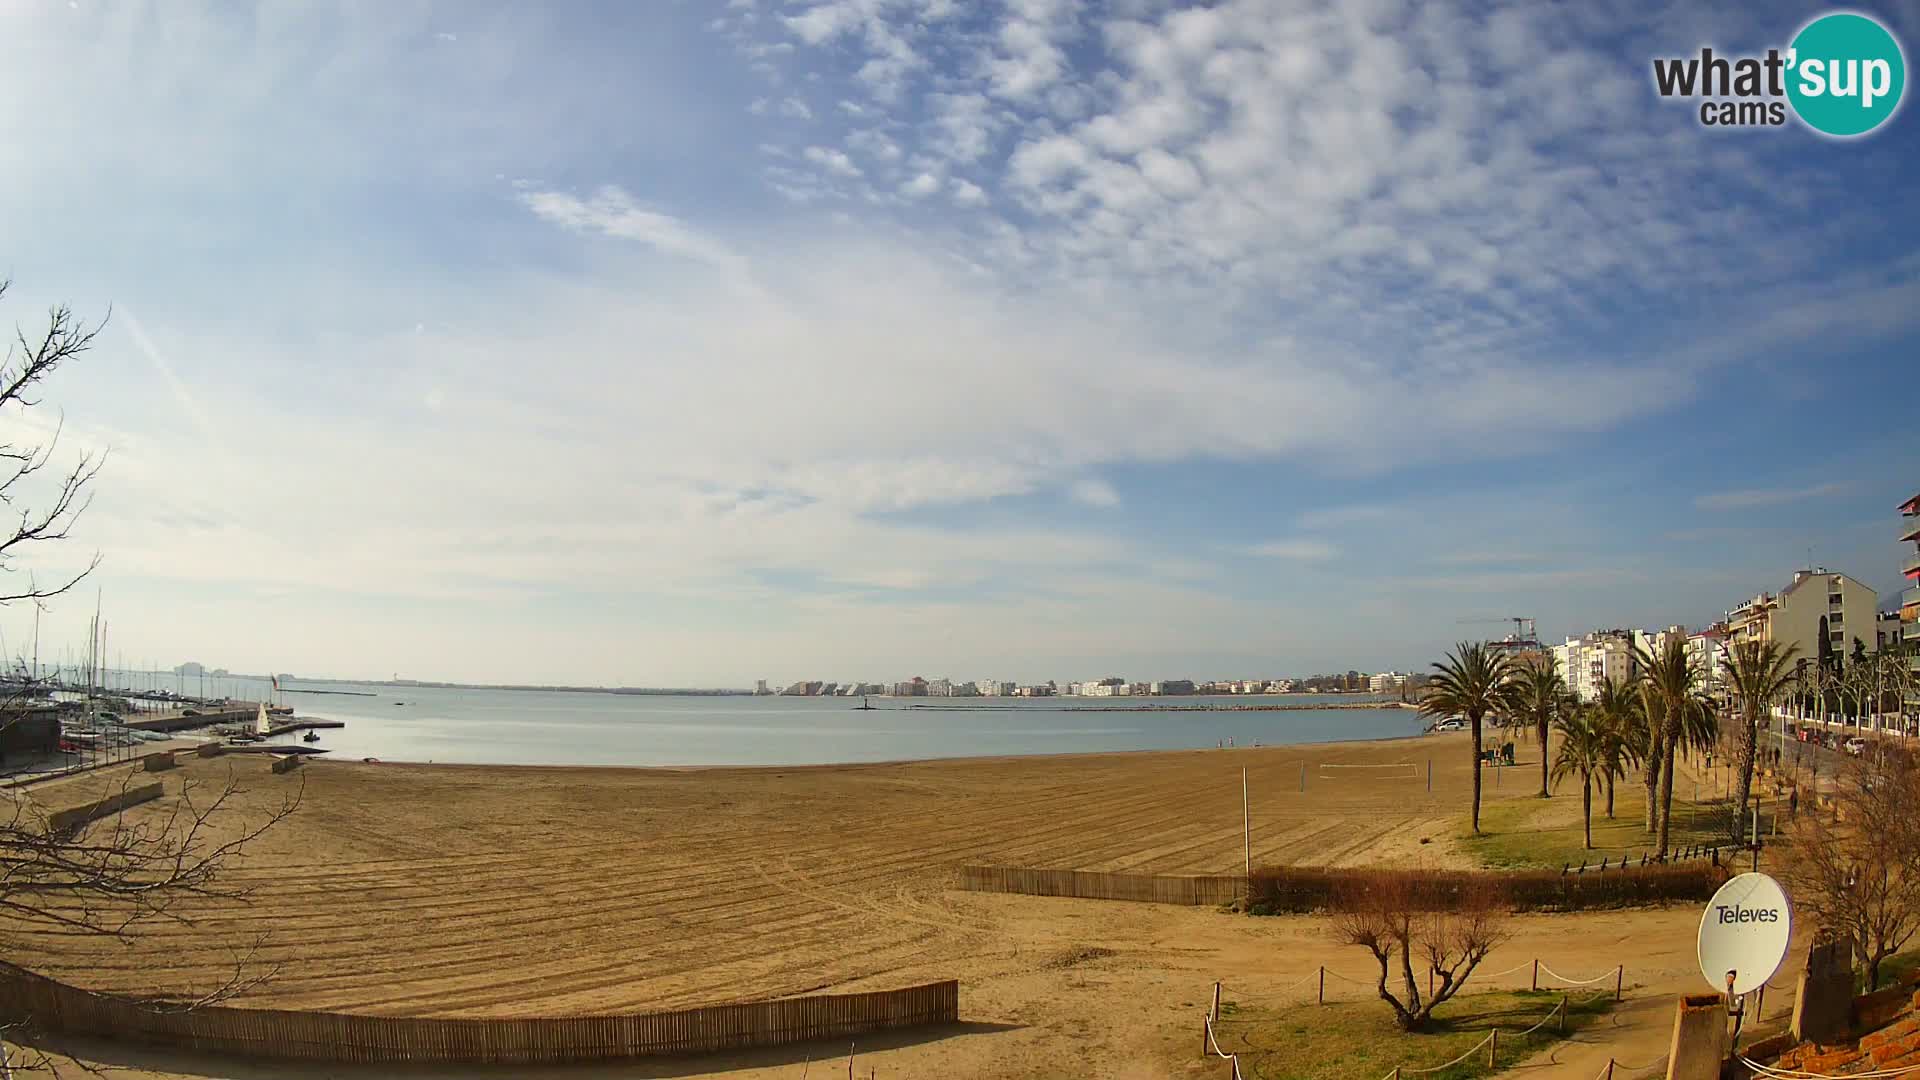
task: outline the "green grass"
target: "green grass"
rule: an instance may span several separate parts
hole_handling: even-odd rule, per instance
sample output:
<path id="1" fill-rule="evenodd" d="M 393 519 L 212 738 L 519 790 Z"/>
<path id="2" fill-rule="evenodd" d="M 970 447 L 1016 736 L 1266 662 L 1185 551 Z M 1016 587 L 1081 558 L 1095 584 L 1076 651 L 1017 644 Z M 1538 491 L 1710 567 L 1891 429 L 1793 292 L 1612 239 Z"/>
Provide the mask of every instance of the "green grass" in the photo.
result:
<path id="1" fill-rule="evenodd" d="M 1214 1030 L 1223 1050 L 1239 1054 L 1243 1073 L 1251 1080 L 1310 1078 L 1314 1080 L 1378 1080 L 1394 1068 L 1429 1068 L 1455 1058 L 1483 1040 L 1492 1027 L 1500 1028 L 1498 1069 L 1488 1070 L 1484 1048 L 1465 1062 L 1424 1076 L 1422 1080 L 1469 1080 L 1506 1068 L 1567 1037 L 1553 1021 L 1524 1038 L 1517 1033 L 1544 1018 L 1562 998 L 1558 991 L 1518 991 L 1463 995 L 1438 1007 L 1431 1032 L 1411 1035 L 1400 1031 L 1387 1004 L 1376 1000 L 1319 1005 L 1307 1004 L 1271 1008 L 1224 1002 Z M 1610 992 L 1569 997 L 1568 1032 L 1588 1026 L 1615 1006 Z"/>
<path id="2" fill-rule="evenodd" d="M 1644 830 L 1644 789 L 1637 781 L 1617 786 L 1615 818 L 1604 817 L 1604 796 L 1594 799 L 1593 849 L 1584 848 L 1576 781 L 1571 792 L 1558 790 L 1551 801 L 1524 796 L 1483 800 L 1480 837 L 1472 834 L 1470 820 L 1462 820 L 1458 835 L 1461 845 L 1484 866 L 1497 869 L 1553 868 L 1585 862 L 1596 866 L 1604 856 L 1616 863 L 1624 853 L 1636 858 L 1655 849 L 1654 838 Z M 1695 803 L 1675 797 L 1670 844 L 1674 849 L 1696 844 L 1726 844 L 1726 801 L 1705 799 Z M 1573 802 L 1573 819 L 1544 825 L 1541 820 L 1551 813 L 1564 818 L 1568 802 Z M 1763 833 L 1770 827 L 1770 817 L 1762 816 Z M 1537 791 L 1536 772 L 1531 777 Z"/>

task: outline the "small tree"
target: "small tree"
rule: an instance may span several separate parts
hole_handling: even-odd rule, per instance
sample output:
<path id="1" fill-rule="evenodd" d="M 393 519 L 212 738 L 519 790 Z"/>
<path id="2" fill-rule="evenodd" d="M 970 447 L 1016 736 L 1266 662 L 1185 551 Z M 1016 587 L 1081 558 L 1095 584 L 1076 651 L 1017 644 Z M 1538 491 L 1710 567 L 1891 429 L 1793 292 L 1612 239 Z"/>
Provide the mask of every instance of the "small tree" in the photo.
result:
<path id="1" fill-rule="evenodd" d="M 1829 816 L 1816 811 L 1800 814 L 1781 874 L 1799 907 L 1825 932 L 1851 944 L 1856 957 L 1865 963 L 1869 989 L 1877 987 L 1881 962 L 1907 944 L 1920 929 L 1920 822 L 1912 810 L 1920 801 L 1920 763 L 1904 748 L 1890 747 L 1879 754 L 1853 760 L 1843 768 L 1835 794 L 1837 814 Z"/>
<path id="2" fill-rule="evenodd" d="M 1377 994 L 1392 1008 L 1401 1030 L 1408 1032 L 1426 1031 L 1435 1008 L 1457 994 L 1490 952 L 1510 937 L 1507 909 L 1498 893 L 1487 885 L 1470 885 L 1450 894 L 1439 895 L 1414 872 L 1371 875 L 1366 884 L 1356 884 L 1334 899 L 1339 910 L 1333 920 L 1333 940 L 1368 949 L 1379 967 Z M 1431 995 L 1423 995 L 1415 961 L 1428 968 L 1434 979 Z M 1399 982 L 1397 992 L 1389 983 Z"/>

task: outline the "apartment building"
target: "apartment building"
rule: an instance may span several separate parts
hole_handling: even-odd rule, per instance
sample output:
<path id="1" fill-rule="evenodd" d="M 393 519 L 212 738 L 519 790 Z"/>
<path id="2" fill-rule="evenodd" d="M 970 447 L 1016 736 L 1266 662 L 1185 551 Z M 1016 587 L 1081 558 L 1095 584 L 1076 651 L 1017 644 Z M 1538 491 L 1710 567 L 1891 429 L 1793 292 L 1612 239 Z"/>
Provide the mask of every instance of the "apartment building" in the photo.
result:
<path id="1" fill-rule="evenodd" d="M 1796 570 L 1792 582 L 1776 595 L 1763 593 L 1729 611 L 1727 619 L 1730 643 L 1771 640 L 1797 648 L 1796 656 L 1811 659 L 1824 655 L 1823 644 L 1834 654 L 1851 653 L 1855 639 L 1869 652 L 1877 647 L 1878 597 L 1875 590 L 1850 576 L 1823 568 Z"/>
<path id="2" fill-rule="evenodd" d="M 1377 694 L 1392 694 L 1397 693 L 1406 686 L 1408 678 L 1407 674 L 1394 672 L 1373 673 L 1369 678 L 1368 690 Z"/>
<path id="3" fill-rule="evenodd" d="M 1551 652 L 1571 692 L 1581 701 L 1593 701 L 1605 683 L 1629 678 L 1633 669 L 1632 644 L 1632 632 L 1613 630 L 1595 632 L 1565 639 L 1565 643 L 1551 647 Z"/>
<path id="4" fill-rule="evenodd" d="M 1916 494 L 1899 507 L 1902 518 L 1900 533 L 1900 542 L 1914 544 L 1914 550 L 1905 553 L 1902 566 L 1905 586 L 1900 598 L 1901 604 L 1899 611 L 1903 644 L 1914 651 L 1908 660 L 1915 671 L 1920 672 L 1920 494 Z M 1916 690 L 1905 702 L 1910 709 L 1920 710 L 1920 690 Z"/>

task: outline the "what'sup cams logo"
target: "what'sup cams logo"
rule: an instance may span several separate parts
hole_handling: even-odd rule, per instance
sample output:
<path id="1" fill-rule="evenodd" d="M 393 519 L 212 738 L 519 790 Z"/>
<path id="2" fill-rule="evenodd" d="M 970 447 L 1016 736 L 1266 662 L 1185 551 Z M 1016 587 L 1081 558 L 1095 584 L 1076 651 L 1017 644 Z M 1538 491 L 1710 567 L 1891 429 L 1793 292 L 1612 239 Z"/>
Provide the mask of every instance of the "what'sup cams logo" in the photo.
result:
<path id="1" fill-rule="evenodd" d="M 1786 49 L 1771 48 L 1762 56 L 1722 56 L 1705 47 L 1695 56 L 1654 59 L 1654 87 L 1662 98 L 1698 99 L 1699 124 L 1710 127 L 1779 127 L 1792 115 L 1821 135 L 1843 138 L 1865 135 L 1883 126 L 1898 111 L 1905 89 L 1905 58 L 1900 43 L 1887 28 L 1870 16 L 1845 11 L 1826 14 L 1804 25 Z"/>

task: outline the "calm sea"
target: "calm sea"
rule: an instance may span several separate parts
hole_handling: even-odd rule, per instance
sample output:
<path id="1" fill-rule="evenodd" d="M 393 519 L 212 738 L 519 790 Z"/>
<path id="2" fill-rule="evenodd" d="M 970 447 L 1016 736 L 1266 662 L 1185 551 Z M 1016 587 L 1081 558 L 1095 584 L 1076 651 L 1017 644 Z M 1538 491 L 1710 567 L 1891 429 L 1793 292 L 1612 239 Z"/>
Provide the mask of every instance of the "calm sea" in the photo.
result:
<path id="1" fill-rule="evenodd" d="M 324 689 L 365 691 L 374 697 L 286 693 L 278 700 L 294 706 L 298 716 L 346 721 L 346 728 L 322 730 L 316 744 L 336 757 L 489 764 L 600 765 L 801 765 L 949 757 L 1199 748 L 1230 738 L 1238 745 L 1305 743 L 1412 736 L 1424 726 L 1417 713 L 1401 709 L 1314 709 L 1281 711 L 1175 712 L 1164 704 L 1328 703 L 1355 699 L 1298 695 L 1257 698 L 1099 699 L 916 699 L 941 708 L 913 708 L 906 699 L 873 698 L 874 711 L 859 711 L 859 699 L 766 697 L 670 697 L 594 693 L 329 685 Z M 271 695 L 271 686 L 258 680 L 210 679 L 205 691 L 258 700 Z M 157 680 L 128 676 L 134 684 L 176 687 L 171 675 Z M 185 680 L 179 689 L 199 693 L 198 680 Z M 1092 705 L 1119 711 L 1078 711 Z"/>

